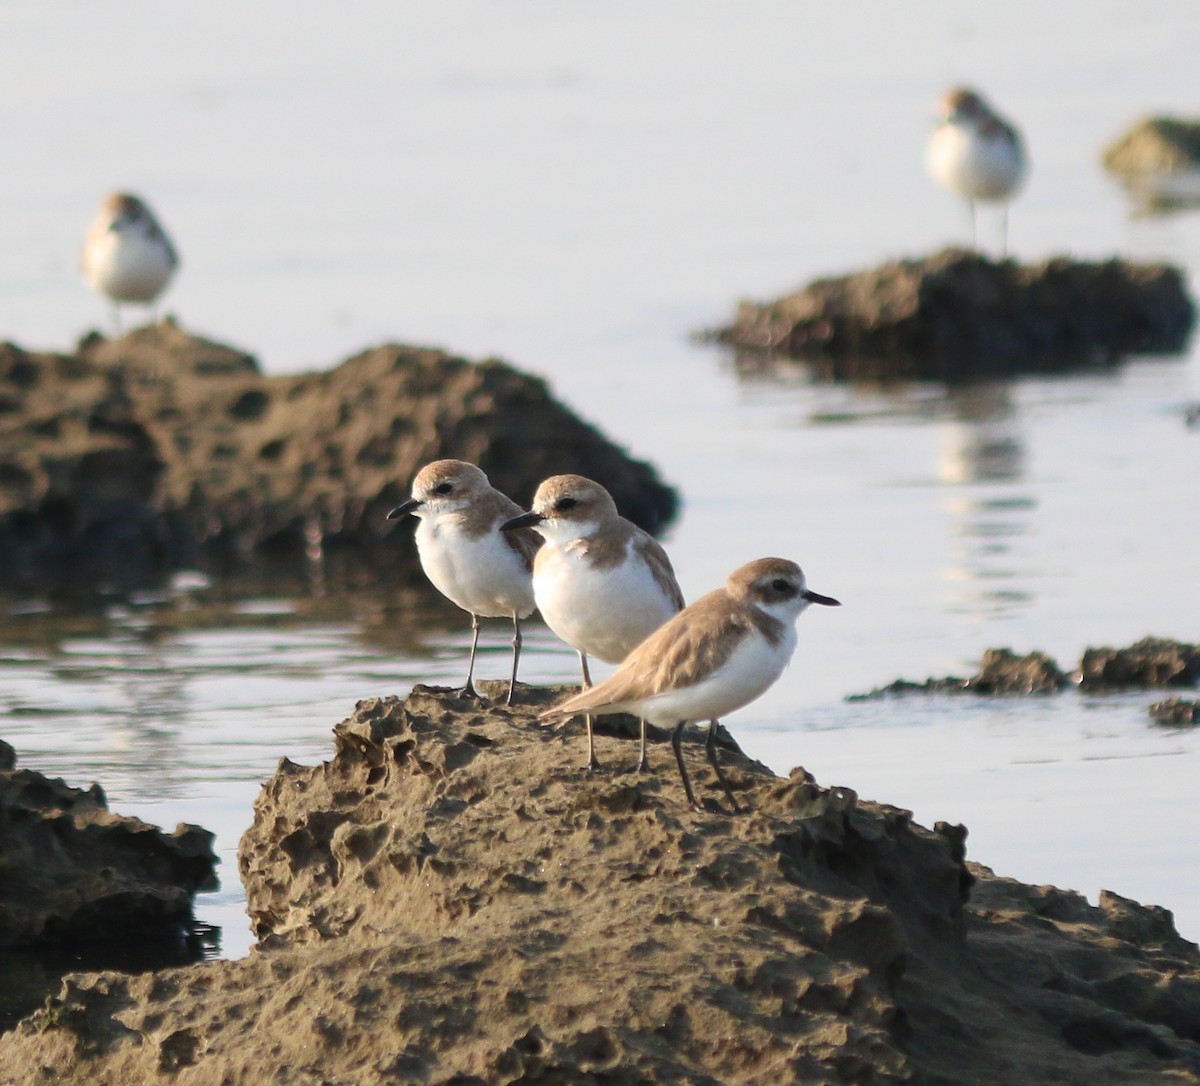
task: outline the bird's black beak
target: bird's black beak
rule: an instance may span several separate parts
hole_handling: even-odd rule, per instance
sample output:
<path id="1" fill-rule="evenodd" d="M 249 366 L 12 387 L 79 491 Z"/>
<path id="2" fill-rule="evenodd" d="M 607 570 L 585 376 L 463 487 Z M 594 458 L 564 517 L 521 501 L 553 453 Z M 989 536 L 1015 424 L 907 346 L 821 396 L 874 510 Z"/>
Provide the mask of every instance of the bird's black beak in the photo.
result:
<path id="1" fill-rule="evenodd" d="M 401 517 L 411 512 L 423 504 L 420 499 L 412 498 L 391 510 L 387 515 L 385 519 L 392 520 Z"/>
<path id="2" fill-rule="evenodd" d="M 546 518 L 541 514 L 530 511 L 509 520 L 500 526 L 501 531 L 511 531 L 532 526 L 542 522 Z"/>
<path id="3" fill-rule="evenodd" d="M 811 603 L 829 606 L 840 606 L 841 604 L 839 600 L 816 593 L 807 589 L 802 593 L 802 597 Z"/>

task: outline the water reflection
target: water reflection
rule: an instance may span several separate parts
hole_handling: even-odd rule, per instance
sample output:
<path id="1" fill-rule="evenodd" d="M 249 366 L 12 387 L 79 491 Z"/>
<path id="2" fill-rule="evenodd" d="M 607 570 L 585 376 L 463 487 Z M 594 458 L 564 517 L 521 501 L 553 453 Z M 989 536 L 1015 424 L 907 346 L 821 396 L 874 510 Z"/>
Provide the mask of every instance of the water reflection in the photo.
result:
<path id="1" fill-rule="evenodd" d="M 940 425 L 941 446 L 938 463 L 938 475 L 944 483 L 962 483 L 1012 481 L 1020 479 L 1024 473 L 1026 450 L 1019 428 L 1010 384 L 989 382 L 948 389 L 945 404 L 949 419 Z"/>
<path id="2" fill-rule="evenodd" d="M 1129 197 L 1132 214 L 1136 217 L 1163 215 L 1200 208 L 1200 170 L 1193 168 L 1182 168 L 1174 170 L 1153 171 L 1117 177 Z"/>
<path id="3" fill-rule="evenodd" d="M 1029 476 L 1029 442 L 1023 426 L 1017 382 L 989 381 L 949 387 L 932 382 L 816 383 L 811 370 L 793 363 L 751 373 L 737 371 L 742 386 L 760 397 L 795 398 L 807 408 L 796 426 L 916 427 L 933 437 L 932 456 L 926 439 L 888 442 L 890 458 L 876 461 L 890 472 L 888 510 L 892 518 L 919 518 L 922 496 L 932 484 L 944 494 L 939 506 L 948 515 L 944 523 L 945 551 L 929 550 L 930 556 L 946 555 L 938 564 L 940 577 L 954 587 L 945 607 L 949 612 L 982 621 L 1027 609 L 1035 602 L 1036 560 L 1028 550 L 1038 503 Z"/>
<path id="4" fill-rule="evenodd" d="M 939 425 L 938 478 L 954 491 L 945 505 L 950 516 L 950 562 L 945 573 L 947 580 L 962 586 L 951 601 L 951 610 L 978 617 L 993 616 L 1026 608 L 1033 602 L 1028 573 L 1020 568 L 1019 543 L 1028 532 L 1036 502 L 1029 492 L 1008 485 L 1024 482 L 1027 454 L 1010 383 L 989 382 L 948 390 L 946 398 L 946 416 Z"/>
<path id="5" fill-rule="evenodd" d="M 36 949 L 0 950 L 0 1033 L 7 1031 L 58 991 L 60 980 L 69 973 L 110 970 L 134 974 L 214 959 L 220 955 L 220 929 L 194 922 L 178 931 L 175 937 L 124 946 L 87 945 L 75 947 L 44 947 Z"/>

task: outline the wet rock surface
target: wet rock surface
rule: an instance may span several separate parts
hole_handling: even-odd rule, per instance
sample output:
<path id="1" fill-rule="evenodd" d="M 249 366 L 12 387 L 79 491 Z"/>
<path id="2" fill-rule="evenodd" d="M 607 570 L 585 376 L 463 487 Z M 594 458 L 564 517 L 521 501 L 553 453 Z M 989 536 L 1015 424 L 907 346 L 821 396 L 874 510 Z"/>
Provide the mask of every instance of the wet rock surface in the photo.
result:
<path id="1" fill-rule="evenodd" d="M 1200 701 L 1184 699 L 1179 697 L 1174 697 L 1150 704 L 1148 711 L 1151 718 L 1161 724 L 1173 726 L 1200 724 Z"/>
<path id="2" fill-rule="evenodd" d="M 601 773 L 583 772 L 581 729 L 545 730 L 534 713 L 560 693 L 520 687 L 516 707 L 478 705 L 423 687 L 408 697 L 365 700 L 335 731 L 336 756 L 317 768 L 283 762 L 259 799 L 239 857 L 254 922 L 264 941 L 250 957 L 138 977 L 98 974 L 67 977 L 59 996 L 0 1040 L 0 1083 L 38 1081 L 44 1067 L 59 1081 L 111 1084 L 164 1079 L 184 1083 L 552 1082 L 633 1083 L 1200 1083 L 1200 952 L 1174 932 L 1169 913 L 1106 895 L 1095 908 L 1073 893 L 1015 883 L 965 861 L 965 829 L 942 824 L 925 830 L 901 810 L 860 800 L 848 788 L 820 788 L 802 769 L 783 780 L 728 748 L 722 761 L 746 814 L 730 818 L 696 737 L 684 747 L 706 811 L 688 808 L 667 750 L 654 747 L 650 774 L 635 774 L 636 743 L 600 736 Z"/>
<path id="3" fill-rule="evenodd" d="M 1200 121 L 1164 116 L 1152 116 L 1139 121 L 1104 149 L 1102 160 L 1105 168 L 1123 184 L 1140 207 L 1148 211 L 1161 211 L 1179 207 L 1192 207 L 1200 203 Z"/>
<path id="4" fill-rule="evenodd" d="M 742 302 L 732 323 L 705 335 L 736 349 L 739 366 L 749 371 L 768 368 L 782 358 L 806 362 L 818 377 L 831 380 L 918 379 L 957 381 L 1114 363 L 1132 354 L 1180 352 L 1185 348 L 1195 318 L 1182 272 L 1172 266 L 1112 260 L 1093 264 L 1060 257 L 1032 265 L 993 261 L 974 252 L 950 249 L 919 259 L 896 261 L 859 273 L 814 281 L 801 290 L 764 304 Z"/>
<path id="5" fill-rule="evenodd" d="M 169 321 L 111 340 L 91 336 L 75 354 L 32 353 L 10 344 L 0 345 L 0 589 L 143 582 L 174 570 L 197 567 L 226 575 L 280 563 L 328 563 L 352 583 L 387 576 L 402 581 L 420 576 L 410 527 L 385 521 L 387 511 L 405 497 L 418 467 L 441 456 L 478 462 L 498 488 L 526 502 L 544 476 L 580 470 L 607 486 L 625 516 L 653 531 L 674 515 L 677 495 L 646 464 L 635 461 L 554 399 L 544 381 L 497 361 L 472 362 L 437 350 L 389 345 L 365 351 L 325 373 L 266 377 L 248 354 L 194 337 Z"/>
<path id="6" fill-rule="evenodd" d="M 1123 650 L 1106 647 L 1086 649 L 1080 665 L 1079 676 L 1082 685 L 1095 688 L 1137 686 L 1195 686 L 1200 680 L 1200 646 L 1159 638 L 1147 637 Z"/>
<path id="7" fill-rule="evenodd" d="M 12 748 L 4 743 L 0 765 L 0 947 L 102 943 L 110 946 L 176 940 L 190 919 L 194 894 L 218 888 L 212 834 L 200 827 L 181 824 L 170 834 L 140 820 L 111 812 L 98 784 L 85 791 L 13 765 Z"/>
<path id="8" fill-rule="evenodd" d="M 985 652 L 978 672 L 970 677 L 929 678 L 921 682 L 898 679 L 887 685 L 847 699 L 854 701 L 909 694 L 968 693 L 983 695 L 1047 694 L 1072 686 L 1094 690 L 1168 686 L 1192 687 L 1200 683 L 1200 646 L 1161 638 L 1147 637 L 1126 648 L 1086 648 L 1077 670 L 1070 674 L 1063 672 L 1052 658 L 1041 652 L 1017 655 L 1007 648 L 993 648 Z"/>

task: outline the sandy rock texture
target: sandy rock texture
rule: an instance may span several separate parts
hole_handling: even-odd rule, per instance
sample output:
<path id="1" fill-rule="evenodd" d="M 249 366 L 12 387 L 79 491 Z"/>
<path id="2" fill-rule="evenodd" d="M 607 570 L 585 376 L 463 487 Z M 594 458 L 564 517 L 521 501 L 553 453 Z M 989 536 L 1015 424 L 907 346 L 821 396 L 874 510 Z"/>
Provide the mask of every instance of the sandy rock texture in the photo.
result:
<path id="1" fill-rule="evenodd" d="M 544 381 L 497 361 L 472 362 L 437 350 L 389 345 L 365 351 L 325 373 L 264 377 L 252 356 L 196 337 L 168 321 L 110 341 L 93 335 L 73 354 L 32 353 L 10 344 L 0 345 L 0 587 L 92 586 L 103 581 L 138 582 L 184 567 L 239 573 L 269 563 L 334 562 L 350 581 L 418 576 L 411 529 L 385 521 L 387 511 L 405 497 L 418 467 L 441 456 L 478 462 L 498 487 L 523 503 L 547 474 L 579 470 L 608 486 L 625 516 L 654 531 L 674 516 L 677 495 L 646 464 L 635 461 L 554 399 Z"/>
<path id="2" fill-rule="evenodd" d="M 907 812 L 861 800 L 847 788 L 821 788 L 799 769 L 783 780 L 729 749 L 722 761 L 747 814 L 731 818 L 697 740 L 684 745 L 706 812 L 689 809 L 666 748 L 654 747 L 650 774 L 633 773 L 634 742 L 600 736 L 603 772 L 585 774 L 578 725 L 554 732 L 538 725 L 534 711 L 562 693 L 520 687 L 517 707 L 481 706 L 421 687 L 408 697 L 365 700 L 335 731 L 335 757 L 317 768 L 283 762 L 260 796 L 239 858 L 261 946 L 244 961 L 208 963 L 149 976 L 81 975 L 67 978 L 58 997 L 0 1040 L 0 1082 L 239 1084 L 730 1083 L 1121 1084 L 1200 1083 L 1200 953 L 1174 932 L 1169 913 L 1106 895 L 1097 908 L 1071 892 L 1019 884 L 966 862 L 962 827 L 916 825 Z"/>
<path id="3" fill-rule="evenodd" d="M 194 894 L 217 888 L 216 856 L 212 848 L 213 834 L 199 827 L 181 824 L 170 834 L 140 820 L 111 812 L 98 784 L 84 791 L 31 770 L 17 769 L 12 746 L 0 742 L 0 947 L 99 942 L 114 945 L 178 939 L 181 927 L 190 920 Z"/>
<path id="4" fill-rule="evenodd" d="M 767 303 L 741 302 L 732 323 L 704 335 L 736 349 L 740 366 L 751 372 L 787 358 L 808 363 L 820 378 L 835 380 L 890 379 L 964 380 L 1116 362 L 1132 354 L 1180 352 L 1186 345 L 1194 320 L 1194 308 L 1179 268 L 1114 260 L 1094 264 L 1060 257 L 1029 265 L 993 260 L 974 252 L 950 249 L 923 258 L 895 261 L 859 273 L 814 281 L 803 289 Z"/>
<path id="5" fill-rule="evenodd" d="M 1105 168 L 1124 185 L 1137 205 L 1145 211 L 1163 211 L 1200 204 L 1200 121 L 1164 116 L 1150 116 L 1139 121 L 1105 148 L 1101 157 Z"/>

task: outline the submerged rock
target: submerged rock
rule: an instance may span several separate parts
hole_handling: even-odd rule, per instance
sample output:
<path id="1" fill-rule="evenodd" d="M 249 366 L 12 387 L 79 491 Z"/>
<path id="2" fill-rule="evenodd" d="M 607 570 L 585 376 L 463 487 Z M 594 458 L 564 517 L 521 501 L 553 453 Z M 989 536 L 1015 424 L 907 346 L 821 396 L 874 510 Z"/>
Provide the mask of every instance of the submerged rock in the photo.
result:
<path id="1" fill-rule="evenodd" d="M 68 977 L 58 997 L 0 1040 L 0 1081 L 35 1081 L 40 1068 L 69 1068 L 70 1080 L 106 1086 L 176 1075 L 189 1083 L 328 1082 L 859 1083 L 1000 1084 L 1087 1080 L 1090 1084 L 1200 1082 L 1200 952 L 1174 932 L 1169 913 L 1105 894 L 1096 908 L 1074 893 L 1015 883 L 965 861 L 965 829 L 943 824 L 925 830 L 905 811 L 860 800 L 849 788 L 819 788 L 802 769 L 783 780 L 730 749 L 722 760 L 748 814 L 730 818 L 698 742 L 684 743 L 706 812 L 689 808 L 667 750 L 655 746 L 651 774 L 634 774 L 635 742 L 600 738 L 601 773 L 581 770 L 582 738 L 541 727 L 535 711 L 561 695 L 518 686 L 518 706 L 482 705 L 420 687 L 409 697 L 365 700 L 336 730 L 336 754 L 319 768 L 283 762 L 260 796 L 239 854 L 254 923 L 265 942 L 244 961 L 211 962 L 146 978 L 104 974 Z"/>
<path id="2" fill-rule="evenodd" d="M 1148 713 L 1156 722 L 1167 725 L 1181 725 L 1200 724 L 1200 701 L 1183 699 L 1179 697 L 1174 697 L 1150 704 Z"/>
<path id="3" fill-rule="evenodd" d="M 864 694 L 854 695 L 846 700 L 856 701 L 914 693 L 1037 694 L 1050 693 L 1071 685 L 1087 688 L 1194 686 L 1200 683 L 1200 646 L 1159 638 L 1147 637 L 1125 649 L 1089 648 L 1085 650 L 1078 670 L 1070 676 L 1061 671 L 1053 659 L 1038 651 L 1019 657 L 1006 648 L 990 649 L 985 652 L 978 673 L 970 678 L 953 677 L 929 678 L 922 683 L 900 679 Z"/>
<path id="4" fill-rule="evenodd" d="M 190 917 L 195 893 L 218 888 L 211 832 L 182 823 L 170 835 L 138 819 L 112 813 L 98 784 L 82 791 L 31 770 L 17 769 L 7 757 L 0 772 L 0 947 L 101 943 L 111 946 L 178 940 Z"/>
<path id="5" fill-rule="evenodd" d="M 1079 682 L 1086 687 L 1162 686 L 1195 686 L 1200 680 L 1200 646 L 1173 641 L 1168 639 L 1147 637 L 1125 649 L 1087 648 L 1080 664 Z"/>
<path id="6" fill-rule="evenodd" d="M 1179 268 L 1160 264 L 1136 264 L 1117 259 L 1092 264 L 1058 256 L 1035 265 L 993 261 L 978 253 L 951 249 L 921 259 L 894 261 L 860 273 L 814 281 L 802 290 L 767 303 L 741 302 L 733 322 L 706 335 L 737 350 L 740 365 L 753 371 L 781 358 L 808 362 L 819 377 L 832 380 L 889 379 L 965 380 L 1118 362 L 1131 354 L 1182 352 L 1194 323 L 1194 308 Z"/>
<path id="7" fill-rule="evenodd" d="M 648 465 L 631 459 L 553 398 L 544 381 L 495 360 L 476 363 L 432 349 L 388 345 L 364 352 L 325 373 L 263 377 L 251 356 L 190 335 L 169 321 L 110 340 L 92 336 L 75 355 L 30 353 L 10 344 L 0 346 L 0 587 L 92 586 L 107 581 L 138 583 L 181 568 L 200 567 L 219 572 L 245 572 L 267 563 L 336 560 L 350 579 L 415 578 L 418 570 L 411 529 L 385 521 L 386 512 L 404 497 L 419 466 L 442 456 L 478 462 L 497 487 L 523 502 L 549 474 L 573 470 L 594 477 L 609 489 L 624 514 L 650 531 L 663 527 L 675 513 L 676 495 Z"/>
<path id="8" fill-rule="evenodd" d="M 1105 168 L 1125 186 L 1140 208 L 1151 212 L 1200 205 L 1200 122 L 1168 117 L 1148 117 L 1138 122 L 1105 149 L 1102 158 Z"/>
<path id="9" fill-rule="evenodd" d="M 1053 659 L 1041 651 L 1019 656 L 1006 647 L 985 650 L 978 673 L 968 678 L 953 677 L 930 678 L 920 683 L 900 679 L 864 694 L 854 695 L 846 700 L 859 701 L 913 693 L 969 693 L 981 695 L 1020 695 L 1052 693 L 1063 688 L 1069 681 Z"/>

